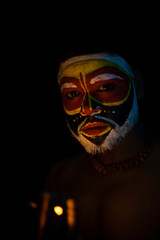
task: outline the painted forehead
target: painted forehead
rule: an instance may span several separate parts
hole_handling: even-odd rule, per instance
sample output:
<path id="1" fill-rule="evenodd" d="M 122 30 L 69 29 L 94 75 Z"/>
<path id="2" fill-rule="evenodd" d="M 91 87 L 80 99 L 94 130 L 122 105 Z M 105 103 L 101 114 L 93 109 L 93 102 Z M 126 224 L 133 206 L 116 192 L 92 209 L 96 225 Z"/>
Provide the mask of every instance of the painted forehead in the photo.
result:
<path id="1" fill-rule="evenodd" d="M 61 79 L 65 77 L 69 77 L 71 78 L 73 77 L 79 79 L 79 77 L 80 73 L 85 76 L 90 73 L 104 67 L 111 67 L 119 69 L 130 77 L 134 77 L 131 69 L 128 63 L 121 57 L 117 55 L 111 55 L 106 53 L 100 54 L 94 54 L 78 56 L 71 58 L 67 60 L 63 63 L 61 64 L 58 76 L 58 81 L 60 84 Z"/>

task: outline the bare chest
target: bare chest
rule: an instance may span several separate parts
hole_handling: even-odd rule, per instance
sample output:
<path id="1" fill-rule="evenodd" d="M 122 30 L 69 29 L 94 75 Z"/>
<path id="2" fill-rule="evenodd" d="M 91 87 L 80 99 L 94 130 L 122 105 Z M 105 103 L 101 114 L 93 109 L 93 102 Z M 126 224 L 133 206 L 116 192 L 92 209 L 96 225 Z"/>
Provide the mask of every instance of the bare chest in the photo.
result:
<path id="1" fill-rule="evenodd" d="M 70 193 L 76 201 L 77 208 L 76 211 L 78 228 L 82 236 L 86 237 L 86 239 L 131 239 L 146 239 L 144 240 L 151 239 L 154 235 L 155 238 L 160 228 L 160 214 L 159 205 L 160 199 L 158 178 L 153 179 L 152 181 L 148 178 L 140 177 L 138 176 L 111 184 L 93 179 L 87 182 L 85 179 L 77 182 L 74 187 L 74 182 Z"/>
<path id="2" fill-rule="evenodd" d="M 103 176 L 91 170 L 90 165 L 85 171 L 83 166 L 74 168 L 72 166 L 66 170 L 60 175 L 55 183 L 54 191 L 60 193 L 68 197 L 73 198 L 76 204 L 76 226 L 78 233 L 82 238 L 84 240 L 101 240 L 105 239 L 110 240 L 141 240 L 160 239 L 160 210 L 159 206 L 160 200 L 160 174 L 158 168 L 148 166 L 143 170 L 139 170 L 132 174 L 123 174 L 111 177 Z"/>

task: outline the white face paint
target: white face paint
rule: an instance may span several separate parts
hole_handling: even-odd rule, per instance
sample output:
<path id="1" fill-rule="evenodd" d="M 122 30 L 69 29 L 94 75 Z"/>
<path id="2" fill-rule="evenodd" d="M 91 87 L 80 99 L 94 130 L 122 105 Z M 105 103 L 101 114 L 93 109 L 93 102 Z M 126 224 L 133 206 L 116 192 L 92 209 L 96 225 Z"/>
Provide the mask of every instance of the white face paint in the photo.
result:
<path id="1" fill-rule="evenodd" d="M 90 84 L 95 84 L 95 83 L 103 80 L 107 80 L 116 79 L 114 78 L 119 79 L 123 79 L 121 77 L 115 74 L 109 73 L 104 73 L 106 74 L 102 74 L 95 77 L 91 79 Z"/>
<path id="2" fill-rule="evenodd" d="M 134 87 L 134 95 L 133 106 L 129 115 L 124 125 L 120 126 L 114 122 L 114 124 L 110 119 L 104 118 L 103 120 L 107 121 L 116 126 L 115 127 L 115 128 L 111 130 L 110 134 L 109 134 L 101 145 L 97 145 L 93 143 L 84 137 L 80 132 L 81 125 L 80 127 L 79 125 L 79 133 L 80 134 L 76 135 L 69 126 L 69 128 L 74 137 L 78 140 L 89 154 L 94 155 L 100 153 L 104 153 L 113 149 L 127 134 L 127 133 L 131 131 L 135 124 L 138 120 L 138 107 L 135 89 Z M 84 123 L 80 124 L 83 125 Z"/>
<path id="3" fill-rule="evenodd" d="M 58 80 L 61 85 L 61 91 L 68 88 L 72 91 L 76 90 L 77 96 L 74 93 L 74 100 L 72 99 L 66 100 L 67 95 L 64 96 L 64 104 L 66 108 L 65 110 L 68 117 L 67 119 L 69 128 L 74 137 L 79 141 L 88 153 L 92 154 L 103 153 L 114 148 L 126 135 L 134 126 L 138 119 L 138 107 L 135 88 L 133 78 L 133 73 L 127 62 L 119 56 L 105 53 L 100 54 L 94 54 L 72 57 L 74 58 L 69 59 L 62 64 L 59 73 L 59 78 Z M 105 125 L 108 126 L 105 130 L 101 130 Z M 66 82 L 67 76 L 70 80 Z M 65 76 L 65 81 L 61 80 Z M 82 109 L 87 111 L 82 113 Z M 83 91 L 83 97 L 80 95 Z M 71 82 L 74 77 L 75 81 Z M 108 83 L 110 86 L 106 87 Z M 88 128 L 86 131 L 87 125 L 88 123 Z M 75 85 L 77 81 L 78 85 Z M 77 93 L 77 90 L 81 92 Z M 91 120 L 91 115 L 93 119 Z"/>
<path id="4" fill-rule="evenodd" d="M 73 88 L 77 88 L 77 86 L 73 83 L 64 83 L 61 87 L 61 93 L 63 89 L 71 88 L 75 89 Z"/>

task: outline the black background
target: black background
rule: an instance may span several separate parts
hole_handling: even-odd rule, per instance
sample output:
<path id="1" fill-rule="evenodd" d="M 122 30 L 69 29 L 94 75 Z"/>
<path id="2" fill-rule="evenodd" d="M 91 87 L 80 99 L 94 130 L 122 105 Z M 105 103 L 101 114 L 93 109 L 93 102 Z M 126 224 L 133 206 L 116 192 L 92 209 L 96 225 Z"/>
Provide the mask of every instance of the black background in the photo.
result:
<path id="1" fill-rule="evenodd" d="M 86 33 L 84 40 L 80 34 L 83 29 L 76 30 L 71 28 L 70 31 L 65 33 L 65 25 L 61 30 L 60 34 L 52 29 L 52 33 L 47 26 L 37 26 L 31 25 L 30 28 L 23 32 L 18 44 L 19 57 L 17 65 L 18 78 L 17 85 L 16 103 L 17 113 L 18 141 L 19 145 L 17 151 L 20 155 L 22 167 L 25 177 L 24 181 L 28 192 L 26 197 L 32 199 L 39 193 L 40 187 L 46 175 L 53 163 L 62 157 L 64 157 L 79 148 L 79 144 L 71 137 L 66 126 L 56 75 L 56 65 L 59 57 L 65 47 L 71 46 L 76 42 L 91 42 L 94 50 L 94 45 L 99 44 L 104 45 L 105 41 L 113 51 L 121 53 L 130 62 L 133 69 L 138 69 L 143 74 L 145 85 L 145 91 L 144 98 L 140 103 L 140 116 L 142 120 L 147 127 L 157 131 L 159 123 L 159 86 L 158 53 L 157 32 L 147 30 L 143 32 L 145 24 L 140 32 L 126 31 L 117 29 L 95 30 Z M 104 31 L 101 37 L 101 30 Z"/>
<path id="2" fill-rule="evenodd" d="M 65 122 L 62 104 L 56 76 L 56 68 L 58 60 L 68 46 L 71 47 L 79 42 L 81 44 L 90 43 L 93 49 L 98 45 L 106 46 L 106 49 L 119 53 L 128 60 L 134 70 L 139 69 L 144 78 L 145 86 L 145 92 L 143 100 L 140 101 L 140 118 L 148 129 L 152 129 L 157 134 L 159 130 L 159 61 L 159 36 L 157 15 L 150 11 L 146 12 L 141 9 L 137 8 L 130 12 L 130 7 L 123 12 L 118 9 L 110 11 L 102 6 L 94 11 L 89 10 L 84 13 L 84 5 L 77 13 L 77 6 L 67 11 L 64 6 L 62 11 L 61 6 L 48 8 L 44 11 L 43 6 L 28 6 L 30 7 L 23 6 L 20 11 L 16 12 L 10 20 L 6 29 L 7 37 L 6 36 L 5 58 L 9 60 L 10 66 L 8 70 L 11 77 L 7 82 L 10 92 L 9 105 L 8 109 L 9 113 L 9 137 L 10 146 L 8 151 L 14 160 L 14 172 L 16 176 L 18 191 L 25 206 L 26 211 L 29 211 L 28 204 L 31 200 L 39 204 L 42 186 L 52 165 L 60 159 L 81 150 L 81 146 L 71 137 Z"/>

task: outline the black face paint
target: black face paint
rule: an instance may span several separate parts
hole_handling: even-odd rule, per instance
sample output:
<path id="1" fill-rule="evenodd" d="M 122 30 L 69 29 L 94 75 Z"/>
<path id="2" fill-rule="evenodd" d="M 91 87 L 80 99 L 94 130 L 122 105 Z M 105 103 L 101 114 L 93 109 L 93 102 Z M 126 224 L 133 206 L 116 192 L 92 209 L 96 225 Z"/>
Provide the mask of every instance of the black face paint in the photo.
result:
<path id="1" fill-rule="evenodd" d="M 128 63 L 124 59 L 117 55 L 105 53 L 97 53 L 99 54 L 77 56 L 67 60 L 61 65 L 58 76 L 58 80 L 61 88 L 62 98 L 64 108 L 69 128 L 74 137 L 83 145 L 87 152 L 92 154 L 101 153 L 110 150 L 120 142 L 133 127 L 138 119 L 138 107 L 134 83 L 133 81 L 134 75 Z"/>
<path id="2" fill-rule="evenodd" d="M 118 124 L 116 125 L 122 126 L 125 122 L 131 110 L 133 103 L 133 86 L 131 86 L 131 90 L 129 95 L 126 101 L 121 104 L 117 106 L 105 106 L 102 104 L 97 103 L 97 102 L 92 99 L 92 108 L 95 109 L 96 109 L 97 106 L 101 108 L 102 109 L 101 113 L 93 115 L 94 116 L 82 116 L 81 113 L 76 114 L 74 115 L 70 115 L 66 114 L 67 121 L 71 129 L 77 136 L 79 135 L 78 128 L 84 121 L 86 123 L 84 124 L 95 122 L 105 122 L 107 121 L 103 119 L 108 119 L 109 123 L 113 126 L 111 127 L 114 128 L 114 124 L 111 123 L 113 123 Z M 101 144 L 109 133 L 108 131 L 107 133 L 103 134 L 105 135 L 91 137 L 87 136 L 83 136 L 85 137 L 92 142 L 98 145 Z M 83 126 L 82 124 L 81 128 Z"/>

